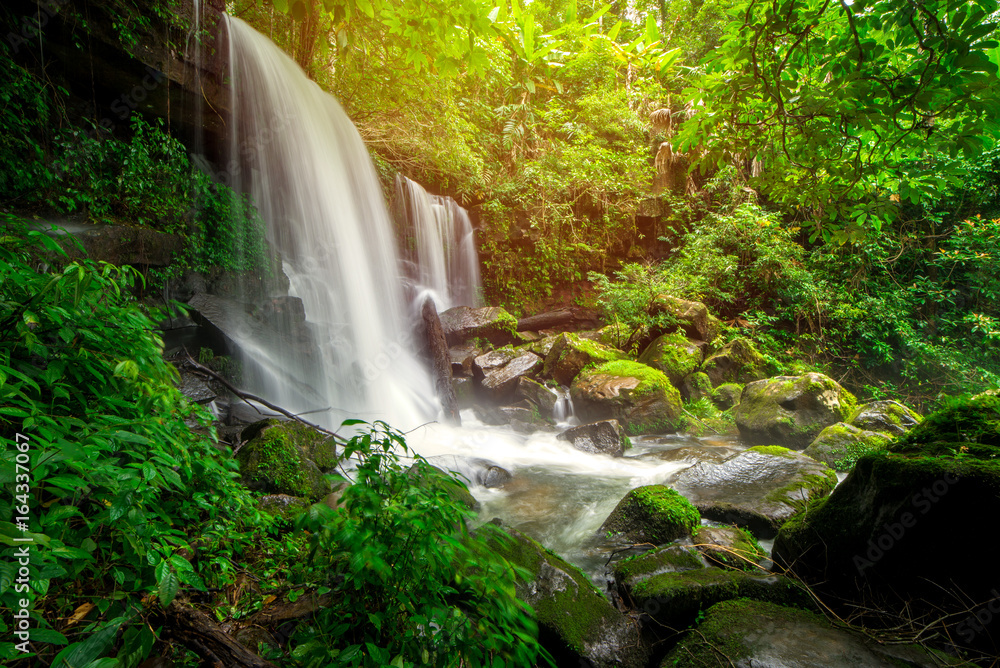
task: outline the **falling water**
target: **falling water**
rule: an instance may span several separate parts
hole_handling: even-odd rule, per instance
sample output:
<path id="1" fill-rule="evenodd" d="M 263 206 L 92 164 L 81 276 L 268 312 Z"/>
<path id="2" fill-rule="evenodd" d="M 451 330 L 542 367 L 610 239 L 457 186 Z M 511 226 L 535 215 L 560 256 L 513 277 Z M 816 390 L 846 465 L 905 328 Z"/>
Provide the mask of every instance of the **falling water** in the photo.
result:
<path id="1" fill-rule="evenodd" d="M 467 211 L 450 197 L 431 195 L 419 184 L 399 174 L 396 180 L 397 198 L 401 205 L 404 228 L 402 232 L 404 254 L 408 256 L 411 278 L 416 284 L 418 291 L 431 293 L 440 312 L 454 306 L 480 306 L 480 280 L 478 260 L 473 230 Z"/>
<path id="2" fill-rule="evenodd" d="M 385 420 L 404 430 L 432 418 L 438 413 L 431 380 L 416 357 L 402 293 L 398 258 L 391 225 L 374 168 L 361 138 L 338 103 L 315 84 L 274 44 L 238 18 L 228 17 L 233 98 L 232 149 L 237 168 L 236 186 L 252 195 L 267 226 L 268 239 L 281 255 L 292 295 L 301 298 L 319 356 L 318 360 L 247 332 L 241 348 L 258 365 L 258 391 L 296 412 L 330 409 L 320 421 L 335 426 L 347 417 Z"/>

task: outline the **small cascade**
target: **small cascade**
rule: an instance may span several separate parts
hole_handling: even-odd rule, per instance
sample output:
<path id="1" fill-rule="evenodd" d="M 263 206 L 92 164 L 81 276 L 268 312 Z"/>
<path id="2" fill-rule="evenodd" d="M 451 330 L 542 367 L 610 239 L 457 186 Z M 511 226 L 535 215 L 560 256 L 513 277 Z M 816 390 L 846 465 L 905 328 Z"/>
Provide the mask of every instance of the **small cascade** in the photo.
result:
<path id="1" fill-rule="evenodd" d="M 234 186 L 251 194 L 267 227 L 268 242 L 280 253 L 292 296 L 301 298 L 312 343 L 307 349 L 288 343 L 297 340 L 295 331 L 271 340 L 246 327 L 240 345 L 253 369 L 247 374 L 260 394 L 295 412 L 312 411 L 313 419 L 334 427 L 345 419 L 384 420 L 404 430 L 433 418 L 439 412 L 429 374 L 418 359 L 403 297 L 402 278 L 392 226 L 373 164 L 360 136 L 336 100 L 309 79 L 295 63 L 271 41 L 237 18 L 228 17 L 232 95 L 231 151 L 236 165 Z"/>
<path id="2" fill-rule="evenodd" d="M 479 306 L 481 288 L 478 258 L 473 229 L 467 212 L 453 198 L 429 194 L 420 184 L 399 174 L 396 179 L 396 192 L 402 226 L 401 232 L 403 253 L 407 260 L 407 273 L 415 284 L 417 293 L 429 293 L 440 312 L 454 306 Z"/>
<path id="3" fill-rule="evenodd" d="M 557 396 L 557 400 L 553 409 L 553 420 L 560 425 L 573 425 L 579 422 L 576 417 L 572 400 L 569 389 L 560 386 L 554 390 Z"/>

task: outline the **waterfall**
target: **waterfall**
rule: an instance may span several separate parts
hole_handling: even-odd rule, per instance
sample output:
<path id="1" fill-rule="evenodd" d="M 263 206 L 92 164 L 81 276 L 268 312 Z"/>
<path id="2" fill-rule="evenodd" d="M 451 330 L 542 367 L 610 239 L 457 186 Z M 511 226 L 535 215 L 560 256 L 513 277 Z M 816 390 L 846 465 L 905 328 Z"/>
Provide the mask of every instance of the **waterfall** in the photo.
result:
<path id="1" fill-rule="evenodd" d="M 454 306 L 479 306 L 481 288 L 477 253 L 473 230 L 468 214 L 454 199 L 430 194 L 419 184 L 399 174 L 396 179 L 396 191 L 403 221 L 403 248 L 408 260 L 409 273 L 418 290 L 431 293 L 439 312 Z"/>
<path id="2" fill-rule="evenodd" d="M 233 103 L 231 176 L 238 189 L 251 194 L 267 226 L 268 241 L 280 252 L 291 295 L 301 298 L 318 356 L 296 350 L 296 346 L 268 341 L 248 330 L 242 345 L 245 357 L 253 361 L 256 391 L 294 411 L 326 411 L 326 418 L 314 412 L 312 418 L 332 427 L 347 418 L 380 419 L 405 430 L 435 417 L 438 409 L 430 376 L 416 356 L 403 295 L 399 261 L 392 227 L 374 167 L 360 136 L 336 100 L 307 78 L 298 66 L 272 42 L 239 19 L 228 16 Z"/>

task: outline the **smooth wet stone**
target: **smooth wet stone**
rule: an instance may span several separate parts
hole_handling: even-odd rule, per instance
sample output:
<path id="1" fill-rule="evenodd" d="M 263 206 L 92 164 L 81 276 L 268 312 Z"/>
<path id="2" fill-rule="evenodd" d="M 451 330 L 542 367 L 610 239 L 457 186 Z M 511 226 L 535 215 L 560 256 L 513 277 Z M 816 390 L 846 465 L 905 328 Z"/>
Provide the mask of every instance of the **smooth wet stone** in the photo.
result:
<path id="1" fill-rule="evenodd" d="M 541 358 L 533 353 L 501 349 L 484 354 L 474 359 L 473 370 L 481 395 L 495 402 L 500 403 L 513 398 L 520 377 L 533 373 L 542 363 Z"/>
<path id="2" fill-rule="evenodd" d="M 574 427 L 558 435 L 558 439 L 567 441 L 575 448 L 584 452 L 610 455 L 614 457 L 621 457 L 628 446 L 628 439 L 617 420 L 602 420 L 602 421 Z"/>
<path id="3" fill-rule="evenodd" d="M 947 665 L 960 665 L 957 660 L 939 653 L 932 653 L 918 645 L 880 644 L 856 632 L 835 627 L 823 617 L 807 611 L 761 601 L 729 600 L 708 608 L 704 621 L 695 630 L 688 633 L 660 664 L 661 668 L 725 667 L 739 668 L 896 668 L 908 666 L 918 668 Z M 720 656 L 720 648 L 725 648 L 724 654 Z"/>
<path id="4" fill-rule="evenodd" d="M 183 395 L 189 400 L 196 403 L 206 403 L 211 401 L 217 397 L 217 395 L 204 380 L 192 373 L 186 372 L 181 372 L 178 388 Z"/>
<path id="5" fill-rule="evenodd" d="M 680 393 L 662 372 L 642 364 L 623 360 L 604 364 L 583 371 L 573 382 L 571 393 L 578 416 L 585 420 L 617 419 L 629 435 L 675 432 L 682 412 Z"/>
<path id="6" fill-rule="evenodd" d="M 861 455 L 884 450 L 891 441 L 890 435 L 861 429 L 843 422 L 826 427 L 802 453 L 822 462 L 837 470 L 850 470 Z"/>
<path id="7" fill-rule="evenodd" d="M 767 538 L 775 536 L 783 523 L 799 512 L 810 499 L 826 496 L 836 486 L 837 476 L 825 465 L 799 453 L 775 446 L 759 446 L 740 453 L 720 464 L 700 463 L 679 473 L 669 483 L 694 504 L 705 518 L 747 528 L 760 537 Z"/>
<path id="8" fill-rule="evenodd" d="M 449 346 L 459 345 L 477 338 L 489 341 L 493 346 L 501 346 L 518 342 L 519 338 L 516 333 L 517 320 L 501 307 L 474 308 L 465 306 L 458 306 L 441 313 L 439 317 Z"/>
<path id="9" fill-rule="evenodd" d="M 642 458 L 653 458 L 665 461 L 688 462 L 695 464 L 700 462 L 721 463 L 743 450 L 737 447 L 725 445 L 700 445 L 684 445 L 662 450 L 658 450 L 642 455 Z"/>
<path id="10" fill-rule="evenodd" d="M 553 390 L 526 376 L 521 376 L 518 381 L 517 387 L 514 394 L 515 400 L 527 400 L 537 407 L 541 416 L 546 417 L 551 417 L 558 399 L 558 397 Z"/>

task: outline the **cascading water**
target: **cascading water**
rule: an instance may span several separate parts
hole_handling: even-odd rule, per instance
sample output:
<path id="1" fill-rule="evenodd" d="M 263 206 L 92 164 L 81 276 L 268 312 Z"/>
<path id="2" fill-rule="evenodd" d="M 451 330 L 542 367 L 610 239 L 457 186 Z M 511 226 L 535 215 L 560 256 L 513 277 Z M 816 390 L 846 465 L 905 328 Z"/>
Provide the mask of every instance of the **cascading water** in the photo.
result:
<path id="1" fill-rule="evenodd" d="M 268 226 L 269 240 L 281 253 L 292 294 L 301 298 L 321 360 L 294 353 L 286 338 L 269 340 L 248 326 L 241 341 L 247 359 L 254 361 L 261 384 L 258 392 L 293 410 L 337 409 L 311 418 L 333 427 L 346 417 L 384 420 L 402 430 L 433 419 L 438 410 L 429 376 L 412 351 L 412 324 L 406 319 L 399 258 L 376 174 L 361 138 L 336 101 L 312 82 L 274 44 L 238 19 L 229 18 L 233 95 L 232 141 L 236 158 L 230 163 L 236 186 L 252 194 Z M 480 519 L 501 518 L 583 567 L 598 581 L 603 579 L 608 548 L 596 531 L 617 503 L 631 488 L 664 481 L 670 474 L 692 464 L 683 451 L 715 446 L 686 436 L 634 439 L 635 446 L 620 458 L 578 451 L 547 428 L 529 435 L 514 432 L 511 427 L 489 427 L 479 422 L 471 410 L 462 412 L 462 429 L 434 423 L 410 432 L 407 444 L 437 465 L 463 473 L 483 507 Z M 457 304 L 475 294 L 453 286 L 443 249 L 428 277 L 419 280 Z M 432 205 L 448 208 L 446 201 L 432 199 L 425 232 L 452 240 L 470 238 L 460 223 L 437 217 Z M 478 476 L 484 457 L 514 474 L 502 489 L 488 488 Z M 568 395 L 560 397 L 557 419 L 564 428 L 572 416 Z M 412 183 L 406 188 L 421 208 L 425 203 Z M 731 447 L 731 440 L 719 439 L 718 446 Z"/>
<path id="2" fill-rule="evenodd" d="M 428 291 L 440 312 L 455 306 L 479 306 L 481 289 L 478 261 L 473 229 L 467 212 L 450 197 L 431 195 L 419 184 L 399 174 L 396 179 L 396 192 L 404 221 L 402 250 L 408 258 L 409 272 L 419 291 Z"/>
<path id="3" fill-rule="evenodd" d="M 292 295 L 301 298 L 321 359 L 316 361 L 248 332 L 241 347 L 257 365 L 258 391 L 290 409 L 300 411 L 332 409 L 319 421 L 334 427 L 346 418 L 381 419 L 406 430 L 437 415 L 432 383 L 413 351 L 411 328 L 407 320 L 394 236 L 377 177 L 362 139 L 337 102 L 306 77 L 299 67 L 278 47 L 238 18 L 228 17 L 233 99 L 232 140 L 239 189 L 251 194 L 267 226 L 269 240 L 281 254 Z"/>

